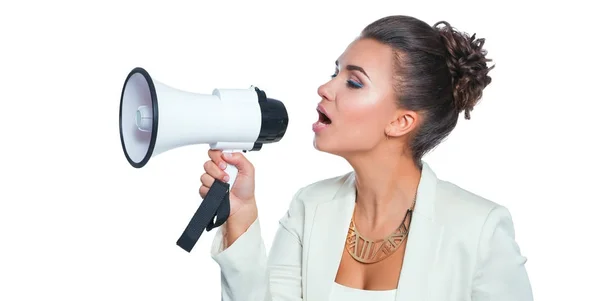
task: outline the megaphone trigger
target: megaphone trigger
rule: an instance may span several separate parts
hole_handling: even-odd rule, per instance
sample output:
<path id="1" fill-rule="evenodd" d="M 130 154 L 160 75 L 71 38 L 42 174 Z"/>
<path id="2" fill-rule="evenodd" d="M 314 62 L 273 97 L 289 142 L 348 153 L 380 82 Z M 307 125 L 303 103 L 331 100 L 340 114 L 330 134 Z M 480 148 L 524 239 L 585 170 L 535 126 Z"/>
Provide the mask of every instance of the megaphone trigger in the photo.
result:
<path id="1" fill-rule="evenodd" d="M 235 166 L 231 164 L 227 164 L 225 171 L 229 177 L 228 182 L 228 183 L 230 186 L 230 188 L 234 184 L 237 177 L 238 171 L 238 170 Z M 237 151 L 227 150 L 223 150 L 223 152 L 233 153 Z"/>

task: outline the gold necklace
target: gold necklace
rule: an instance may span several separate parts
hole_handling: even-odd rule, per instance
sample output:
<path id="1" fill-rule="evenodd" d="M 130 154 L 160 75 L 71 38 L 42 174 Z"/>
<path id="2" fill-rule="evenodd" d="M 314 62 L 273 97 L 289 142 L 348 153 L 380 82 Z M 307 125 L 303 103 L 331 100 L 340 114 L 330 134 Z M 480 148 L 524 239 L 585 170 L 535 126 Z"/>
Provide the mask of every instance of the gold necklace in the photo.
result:
<path id="1" fill-rule="evenodd" d="M 346 250 L 353 258 L 359 262 L 367 264 L 375 263 L 385 259 L 395 252 L 402 244 L 408 235 L 409 230 L 412 219 L 412 214 L 416 201 L 416 196 L 411 206 L 407 211 L 400 226 L 385 238 L 378 240 L 371 240 L 361 235 L 357 229 L 354 220 L 354 212 L 351 220 L 346 241 Z M 410 220 L 407 227 L 406 219 L 410 216 Z"/>

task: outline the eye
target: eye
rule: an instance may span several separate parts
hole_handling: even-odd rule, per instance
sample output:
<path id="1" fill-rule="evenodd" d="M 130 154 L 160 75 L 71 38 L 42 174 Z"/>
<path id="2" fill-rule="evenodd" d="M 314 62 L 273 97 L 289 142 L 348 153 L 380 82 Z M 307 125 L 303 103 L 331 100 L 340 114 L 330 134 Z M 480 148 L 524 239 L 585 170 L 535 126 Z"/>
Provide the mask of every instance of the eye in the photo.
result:
<path id="1" fill-rule="evenodd" d="M 363 87 L 363 84 L 360 83 L 356 81 L 352 80 L 348 80 L 347 82 L 347 86 L 350 88 L 354 89 L 358 89 Z"/>
<path id="2" fill-rule="evenodd" d="M 352 89 L 358 89 L 363 87 L 363 84 L 358 81 L 356 81 L 351 79 L 350 79 L 346 81 L 348 87 Z M 331 74 L 331 78 L 333 78 L 337 77 L 338 73 L 336 69 L 336 71 L 332 76 Z"/>

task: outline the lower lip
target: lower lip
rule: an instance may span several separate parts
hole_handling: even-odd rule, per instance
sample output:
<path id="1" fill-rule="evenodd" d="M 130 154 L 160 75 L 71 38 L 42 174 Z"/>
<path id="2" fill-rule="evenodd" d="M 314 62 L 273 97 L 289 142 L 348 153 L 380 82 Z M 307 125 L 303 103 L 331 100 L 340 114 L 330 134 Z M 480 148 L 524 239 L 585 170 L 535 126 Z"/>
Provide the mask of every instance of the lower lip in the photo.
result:
<path id="1" fill-rule="evenodd" d="M 313 123 L 312 128 L 315 133 L 319 133 L 330 125 L 326 124 L 316 121 L 318 122 Z"/>

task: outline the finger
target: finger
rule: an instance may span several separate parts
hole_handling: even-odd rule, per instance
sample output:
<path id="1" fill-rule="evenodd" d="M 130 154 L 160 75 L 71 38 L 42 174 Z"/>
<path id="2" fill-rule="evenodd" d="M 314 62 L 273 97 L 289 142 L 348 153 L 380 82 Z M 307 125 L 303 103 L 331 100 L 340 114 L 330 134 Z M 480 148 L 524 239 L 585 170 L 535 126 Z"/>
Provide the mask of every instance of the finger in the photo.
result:
<path id="1" fill-rule="evenodd" d="M 227 175 L 226 175 L 225 171 L 221 169 L 212 161 L 206 161 L 204 165 L 204 168 L 207 174 L 216 179 L 224 180 Z"/>
<path id="2" fill-rule="evenodd" d="M 225 152 L 227 153 L 223 153 L 222 157 L 225 162 L 233 165 L 238 169 L 239 173 L 250 175 L 254 173 L 254 167 L 250 161 L 241 153 L 231 153 Z"/>
<path id="3" fill-rule="evenodd" d="M 226 169 L 227 165 L 227 163 L 223 160 L 222 155 L 223 152 L 220 150 L 209 150 L 208 153 L 209 158 L 221 169 L 223 170 Z"/>
<path id="4" fill-rule="evenodd" d="M 214 182 L 215 180 L 215 178 L 206 173 L 205 173 L 201 176 L 200 180 L 202 185 L 207 187 L 210 188 Z"/>
<path id="5" fill-rule="evenodd" d="M 209 190 L 209 187 L 203 186 L 201 186 L 199 190 L 200 197 L 204 199 L 206 196 Z"/>

